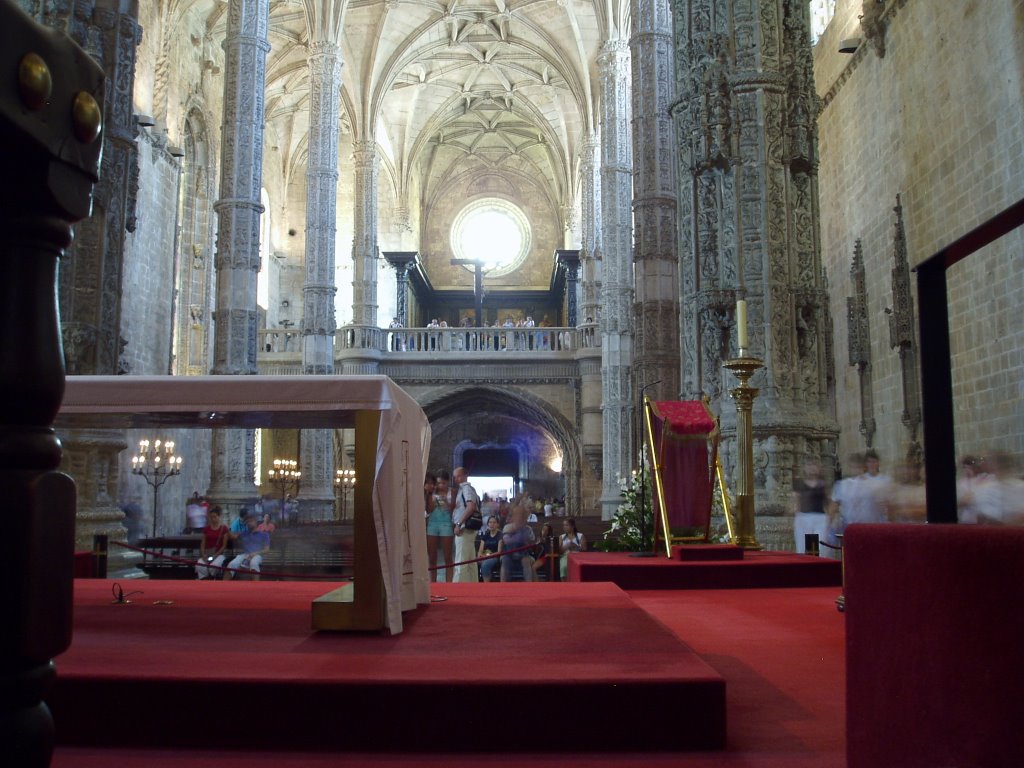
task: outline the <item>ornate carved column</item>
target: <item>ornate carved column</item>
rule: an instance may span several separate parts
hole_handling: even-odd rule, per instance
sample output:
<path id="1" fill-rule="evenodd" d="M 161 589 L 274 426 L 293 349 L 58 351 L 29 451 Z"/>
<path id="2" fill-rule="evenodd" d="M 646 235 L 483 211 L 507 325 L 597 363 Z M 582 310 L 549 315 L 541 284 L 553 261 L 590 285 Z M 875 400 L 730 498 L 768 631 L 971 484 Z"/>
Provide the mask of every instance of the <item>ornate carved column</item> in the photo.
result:
<path id="1" fill-rule="evenodd" d="M 602 421 L 601 347 L 597 324 L 601 316 L 600 300 L 601 284 L 601 198 L 599 154 L 600 144 L 596 136 L 590 135 L 581 142 L 579 161 L 580 193 L 581 273 L 581 313 L 579 317 L 581 346 L 576 352 L 581 381 L 581 440 L 584 457 L 594 475 L 602 477 L 603 456 Z M 585 514 L 594 514 L 597 510 L 587 509 Z"/>
<path id="2" fill-rule="evenodd" d="M 260 232 L 264 105 L 266 55 L 270 48 L 267 38 L 269 13 L 267 0 L 229 0 L 227 33 L 223 45 L 225 59 L 221 169 L 219 199 L 213 206 L 218 215 L 217 250 L 215 261 L 217 280 L 213 374 L 251 375 L 256 373 L 257 305 L 257 275 L 260 268 Z M 214 430 L 210 496 L 220 503 L 237 507 L 248 503 L 254 498 L 254 432 L 247 430 Z"/>
<path id="3" fill-rule="evenodd" d="M 583 323 L 597 323 L 600 317 L 601 261 L 600 249 L 602 220 L 601 215 L 600 142 L 596 136 L 588 136 L 581 144 L 580 157 L 581 235 L 582 292 L 581 310 Z"/>
<path id="4" fill-rule="evenodd" d="M 630 65 L 628 48 L 624 42 L 616 40 L 606 42 L 598 58 L 598 67 L 601 84 L 601 178 L 602 247 L 602 315 L 600 324 L 602 341 L 602 383 L 603 473 L 602 517 L 609 520 L 621 501 L 618 479 L 628 476 L 633 466 L 633 421 L 634 411 L 631 382 L 633 352 L 632 323 L 632 163 L 629 126 L 630 110 Z"/>
<path id="5" fill-rule="evenodd" d="M 307 176 L 305 275 L 302 329 L 302 361 L 304 374 L 330 375 L 334 372 L 334 338 L 336 327 L 334 300 L 336 291 L 334 283 L 335 266 L 336 216 L 341 65 L 338 45 L 322 41 L 310 45 L 310 122 Z M 300 452 L 304 517 L 315 520 L 328 519 L 332 516 L 334 500 L 334 461 L 331 431 L 303 429 Z"/>
<path id="6" fill-rule="evenodd" d="M 58 292 L 66 366 L 69 374 L 111 375 L 128 372 L 119 357 L 125 344 L 120 334 L 122 277 L 126 233 L 134 231 L 138 168 L 133 98 L 136 49 L 142 37 L 135 4 L 100 2 L 89 7 L 34 9 L 34 14 L 48 25 L 66 31 L 102 68 L 106 77 L 104 104 L 105 124 L 100 180 L 94 189 L 92 215 L 75 226 L 75 237 L 61 266 Z M 114 430 L 63 433 L 63 468 L 75 478 L 78 492 L 75 538 L 77 549 L 91 549 L 94 534 L 106 534 L 113 540 L 124 540 L 123 514 L 116 502 L 119 453 L 127 446 L 123 432 Z M 127 564 L 123 553 L 112 552 L 108 567 L 113 571 Z"/>
<path id="7" fill-rule="evenodd" d="M 697 0 L 675 4 L 677 101 L 672 107 L 679 145 L 679 238 L 682 305 L 682 395 L 694 398 L 705 392 L 721 403 L 725 388 L 721 360 L 734 355 L 735 299 L 747 298 L 751 354 L 763 359 L 766 367 L 755 374 L 751 384 L 761 390 L 753 414 L 759 540 L 771 549 L 791 545 L 791 522 L 786 515 L 794 471 L 805 456 L 820 456 L 839 430 L 832 419 L 824 338 L 828 322 L 818 229 L 816 116 L 820 105 L 814 89 L 809 32 L 809 5 L 801 0 Z M 721 408 L 725 441 L 723 456 L 728 464 L 734 452 L 736 429 L 733 408 Z"/>
<path id="8" fill-rule="evenodd" d="M 303 354 L 303 374 L 333 374 L 333 340 L 336 327 L 334 305 L 336 289 L 334 284 L 338 166 L 338 152 L 341 64 L 338 47 L 335 43 L 318 42 L 311 45 L 309 58 L 310 78 L 310 121 L 307 178 L 304 308 L 302 324 Z"/>
<path id="9" fill-rule="evenodd" d="M 917 321 L 911 284 L 910 272 L 900 197 L 898 194 L 894 212 L 896 216 L 894 238 L 894 266 L 892 272 L 893 307 L 886 310 L 889 315 L 890 346 L 899 350 L 901 369 L 903 403 L 902 422 L 908 430 L 909 440 L 906 459 L 913 467 L 921 467 L 924 451 L 917 435 L 922 420 L 920 396 L 920 386 L 917 345 L 915 333 Z"/>
<path id="10" fill-rule="evenodd" d="M 675 175 L 676 149 L 669 107 L 674 98 L 672 19 L 668 0 L 631 0 L 633 34 L 630 39 L 632 61 L 633 155 L 636 160 L 633 167 L 634 253 L 634 388 L 660 381 L 648 392 L 652 399 L 675 399 L 679 393 L 679 306 Z"/>
<path id="11" fill-rule="evenodd" d="M 861 419 L 859 425 L 859 431 L 864 436 L 866 447 L 872 447 L 876 426 L 873 409 L 870 330 L 864 261 L 861 239 L 856 239 L 851 270 L 851 278 L 854 288 L 854 295 L 847 298 L 848 339 L 849 364 L 857 369 L 860 392 Z"/>
<path id="12" fill-rule="evenodd" d="M 353 300 L 353 325 L 377 326 L 377 324 L 377 217 L 377 158 L 375 141 L 371 139 L 354 143 L 354 210 L 353 265 L 354 269 Z"/>

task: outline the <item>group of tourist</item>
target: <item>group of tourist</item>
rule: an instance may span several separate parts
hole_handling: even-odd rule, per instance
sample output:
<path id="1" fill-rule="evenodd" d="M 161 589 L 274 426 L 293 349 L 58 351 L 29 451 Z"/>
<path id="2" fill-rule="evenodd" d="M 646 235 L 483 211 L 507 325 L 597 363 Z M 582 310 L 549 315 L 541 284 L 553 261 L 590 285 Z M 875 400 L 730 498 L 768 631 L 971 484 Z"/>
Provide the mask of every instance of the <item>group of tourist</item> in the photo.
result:
<path id="1" fill-rule="evenodd" d="M 453 330 L 444 319 L 432 318 L 426 326 L 427 332 L 424 338 L 418 342 L 414 332 L 404 328 L 397 316 L 389 323 L 391 351 L 505 350 L 516 351 L 546 350 L 552 348 L 552 339 L 548 331 L 529 332 L 527 329 L 552 327 L 552 323 L 546 314 L 539 323 L 530 315 L 517 318 L 507 314 L 504 319 L 496 320 L 493 325 L 484 324 L 475 334 L 468 330 L 474 328 L 473 317 L 465 316 L 459 324 L 460 330 Z M 562 348 L 568 343 L 568 339 L 560 335 L 556 341 Z M 481 329 L 494 329 L 490 332 L 485 332 Z"/>
<path id="2" fill-rule="evenodd" d="M 424 510 L 427 532 L 427 555 L 432 581 L 437 581 L 439 571 L 445 581 L 462 582 L 493 581 L 496 568 L 502 581 L 510 581 L 519 570 L 524 581 L 534 581 L 537 573 L 547 566 L 547 557 L 560 557 L 560 575 L 565 578 L 569 553 L 586 550 L 586 537 L 578 531 L 574 518 L 563 519 L 563 532 L 556 544 L 551 524 L 544 524 L 539 539 L 529 524 L 531 502 L 523 497 L 510 506 L 490 503 L 486 518 L 480 497 L 468 480 L 465 468 L 459 466 L 450 475 L 445 469 L 426 474 L 424 484 Z M 439 552 L 444 564 L 438 568 Z"/>
<path id="3" fill-rule="evenodd" d="M 238 518 L 229 526 L 222 521 L 222 507 L 214 506 L 207 512 L 207 524 L 201 529 L 200 556 L 195 568 L 198 580 L 217 578 L 222 573 L 224 578 L 231 580 L 239 570 L 251 572 L 253 580 L 259 580 L 263 555 L 270 550 L 270 535 L 275 528 L 268 512 L 261 517 L 243 508 Z M 228 545 L 240 550 L 224 569 Z"/>
<path id="4" fill-rule="evenodd" d="M 895 480 L 880 471 L 880 458 L 873 449 L 862 453 L 855 453 L 848 458 L 845 475 L 828 490 L 820 462 L 813 460 L 805 463 L 803 476 L 794 480 L 794 530 L 796 551 L 804 554 L 809 533 L 827 546 L 819 553 L 827 557 L 838 546 L 838 537 L 848 525 L 857 523 L 906 522 L 924 522 L 926 514 L 925 493 L 919 466 L 906 464 L 899 467 Z M 962 475 L 957 486 L 959 523 L 1005 524 L 1024 525 L 1024 479 L 1020 478 L 1017 462 L 1007 454 L 996 452 L 986 458 L 967 456 L 961 462 Z"/>

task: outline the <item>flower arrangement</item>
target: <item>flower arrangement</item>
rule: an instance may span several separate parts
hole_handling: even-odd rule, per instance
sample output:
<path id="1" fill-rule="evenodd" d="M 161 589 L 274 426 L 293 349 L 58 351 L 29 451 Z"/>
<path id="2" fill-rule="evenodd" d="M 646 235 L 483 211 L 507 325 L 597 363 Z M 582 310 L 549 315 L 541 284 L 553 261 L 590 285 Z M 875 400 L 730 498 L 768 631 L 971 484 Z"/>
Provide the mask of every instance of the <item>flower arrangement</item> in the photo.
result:
<path id="1" fill-rule="evenodd" d="M 595 547 L 603 551 L 650 551 L 653 546 L 654 524 L 652 504 L 652 491 L 649 471 L 643 472 L 643 481 L 639 472 L 633 471 L 629 478 L 619 478 L 619 486 L 623 501 L 619 506 L 612 519 L 611 526 L 602 539 L 594 543 Z M 646 462 L 646 450 L 641 459 Z"/>

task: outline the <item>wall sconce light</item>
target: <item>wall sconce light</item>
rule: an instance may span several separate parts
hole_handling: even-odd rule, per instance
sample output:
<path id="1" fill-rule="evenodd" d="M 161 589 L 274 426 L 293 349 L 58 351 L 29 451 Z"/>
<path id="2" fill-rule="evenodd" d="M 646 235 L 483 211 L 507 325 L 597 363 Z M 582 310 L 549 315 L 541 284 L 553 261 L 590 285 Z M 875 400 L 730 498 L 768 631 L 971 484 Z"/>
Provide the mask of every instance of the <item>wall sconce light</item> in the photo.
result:
<path id="1" fill-rule="evenodd" d="M 144 114 L 136 114 L 134 117 L 137 124 L 142 127 L 151 127 L 155 124 L 155 120 L 152 116 Z"/>
<path id="2" fill-rule="evenodd" d="M 180 158 L 184 156 L 184 150 L 180 147 L 172 145 L 168 145 L 167 150 L 171 156 L 176 158 Z"/>
<path id="3" fill-rule="evenodd" d="M 861 44 L 862 40 L 860 37 L 854 37 L 841 40 L 839 46 L 838 53 L 851 54 L 855 53 Z"/>

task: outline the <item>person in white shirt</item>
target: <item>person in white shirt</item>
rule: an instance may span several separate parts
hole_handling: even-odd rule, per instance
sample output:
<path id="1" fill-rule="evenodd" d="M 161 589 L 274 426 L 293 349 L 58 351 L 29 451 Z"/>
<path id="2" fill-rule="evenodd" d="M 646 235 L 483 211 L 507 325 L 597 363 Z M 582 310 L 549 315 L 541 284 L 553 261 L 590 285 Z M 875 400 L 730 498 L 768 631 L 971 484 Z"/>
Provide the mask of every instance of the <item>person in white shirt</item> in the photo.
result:
<path id="1" fill-rule="evenodd" d="M 477 533 L 480 527 L 472 528 L 467 525 L 471 517 L 482 518 L 480 514 L 480 501 L 477 492 L 468 481 L 465 467 L 457 467 L 452 474 L 453 482 L 457 489 L 455 505 L 452 512 L 453 530 L 455 538 L 454 558 L 456 563 L 464 563 L 475 558 L 475 544 Z M 455 566 L 454 582 L 479 582 L 478 568 L 476 562 Z"/>

